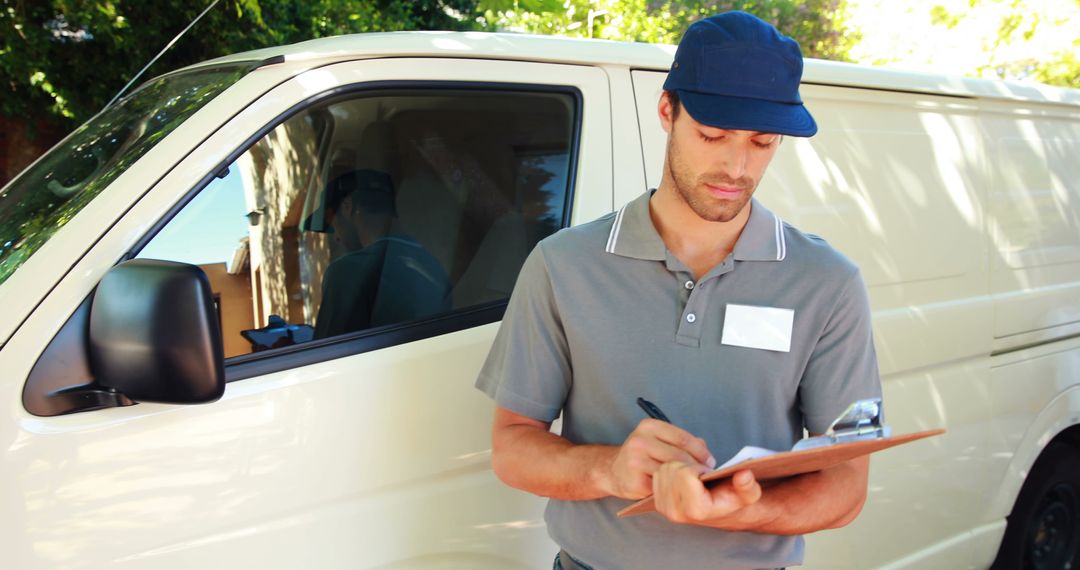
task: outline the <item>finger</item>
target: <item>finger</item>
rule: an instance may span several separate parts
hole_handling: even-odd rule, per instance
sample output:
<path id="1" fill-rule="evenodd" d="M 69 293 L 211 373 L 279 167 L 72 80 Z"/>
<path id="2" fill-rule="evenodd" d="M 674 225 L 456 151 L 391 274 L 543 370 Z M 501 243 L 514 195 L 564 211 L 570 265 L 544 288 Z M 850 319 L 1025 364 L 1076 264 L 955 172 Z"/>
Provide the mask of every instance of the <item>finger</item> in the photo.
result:
<path id="1" fill-rule="evenodd" d="M 648 495 L 653 487 L 652 476 L 660 466 L 660 464 L 646 457 L 637 457 L 629 460 L 613 471 L 615 488 L 613 494 L 621 498 L 630 499 L 639 499 Z"/>
<path id="2" fill-rule="evenodd" d="M 709 468 L 693 461 L 687 462 L 674 461 L 664 463 L 656 472 L 665 471 L 670 475 L 676 474 L 680 477 L 685 477 L 697 483 L 704 485 L 699 476 L 708 472 Z"/>
<path id="3" fill-rule="evenodd" d="M 757 502 L 761 495 L 761 488 L 749 470 L 743 470 L 736 473 L 736 476 L 720 485 L 713 487 L 710 491 L 712 502 L 712 516 L 725 516 Z"/>
<path id="4" fill-rule="evenodd" d="M 672 462 L 664 465 L 659 469 L 653 479 L 653 490 L 658 511 L 673 522 L 688 522 L 702 520 L 708 515 L 711 504 L 711 497 L 698 477 L 706 468 L 700 464 Z"/>
<path id="5" fill-rule="evenodd" d="M 684 463 L 699 463 L 699 461 L 685 450 L 658 438 L 651 429 L 640 429 L 631 434 L 625 445 L 634 456 L 648 456 L 661 464 L 676 461 Z"/>
<path id="6" fill-rule="evenodd" d="M 624 443 L 623 448 L 618 455 L 615 467 L 617 469 L 623 469 L 635 472 L 653 473 L 663 463 L 652 457 L 652 452 L 651 448 L 653 444 L 643 438 L 631 438 Z"/>
<path id="7" fill-rule="evenodd" d="M 742 504 L 738 496 L 734 490 L 731 482 L 728 481 L 722 484 L 712 487 L 709 491 L 711 503 L 711 517 L 717 517 L 725 516 L 742 508 Z"/>
<path id="8" fill-rule="evenodd" d="M 700 465 L 700 462 L 693 456 L 683 449 L 657 439 L 648 439 L 642 443 L 641 448 L 652 459 L 661 464 L 676 462 L 687 464 Z"/>
<path id="9" fill-rule="evenodd" d="M 750 470 L 743 470 L 735 473 L 732 479 L 732 489 L 742 506 L 747 506 L 755 503 L 760 499 L 762 492 L 761 487 Z"/>
<path id="10" fill-rule="evenodd" d="M 646 419 L 639 423 L 638 429 L 651 434 L 661 441 L 685 451 L 691 455 L 695 462 L 714 468 L 716 464 L 716 460 L 709 451 L 704 440 L 683 429 L 666 422 L 650 419 Z"/>
<path id="11" fill-rule="evenodd" d="M 677 501 L 676 508 L 682 512 L 685 519 L 692 520 L 702 520 L 708 517 L 711 504 L 711 497 L 699 478 L 705 468 L 699 464 L 697 465 L 686 465 L 679 469 L 675 474 L 677 478 L 675 483 L 679 492 L 676 493 Z"/>

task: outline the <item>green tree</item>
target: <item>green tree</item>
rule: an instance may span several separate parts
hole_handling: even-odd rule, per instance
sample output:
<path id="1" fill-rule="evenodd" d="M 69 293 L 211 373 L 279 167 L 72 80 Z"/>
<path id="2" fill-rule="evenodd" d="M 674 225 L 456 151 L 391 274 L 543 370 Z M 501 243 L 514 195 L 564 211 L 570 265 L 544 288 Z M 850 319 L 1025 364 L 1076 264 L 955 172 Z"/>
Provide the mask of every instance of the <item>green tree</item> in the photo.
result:
<path id="1" fill-rule="evenodd" d="M 0 126 L 12 140 L 30 143 L 40 153 L 61 136 L 99 111 L 133 76 L 212 2 L 184 0 L 0 0 Z M 344 33 L 418 29 L 476 29 L 475 0 L 222 0 L 141 77 L 138 82 L 193 63 L 236 52 Z M 36 155 L 20 147 L 19 157 L 9 156 L 0 148 L 0 160 L 16 164 L 0 164 L 0 185 Z"/>
<path id="2" fill-rule="evenodd" d="M 854 36 L 845 30 L 843 0 L 313 0 L 223 0 L 151 68 L 143 79 L 196 62 L 240 51 L 345 33 L 422 29 L 488 29 L 636 41 L 675 43 L 690 22 L 713 13 L 733 9 L 747 10 L 769 20 L 801 42 L 807 55 L 843 60 Z M 70 128 L 97 112 L 147 62 L 209 4 L 178 0 L 0 0 L 0 112 L 6 117 L 34 118 L 47 117 Z"/>
<path id="3" fill-rule="evenodd" d="M 782 32 L 798 40 L 806 56 L 846 61 L 847 53 L 859 38 L 847 25 L 846 0 L 526 0 L 480 0 L 478 7 L 481 14 L 478 22 L 491 28 L 522 32 L 656 43 L 677 43 L 686 27 L 694 21 L 723 11 L 740 10 L 751 13 L 773 24 Z"/>
<path id="4" fill-rule="evenodd" d="M 0 101 L 0 112 L 9 117 L 38 117 L 43 110 L 73 126 L 96 112 L 175 35 L 185 28 L 211 1 L 196 3 L 189 0 L 0 0 L 0 82 L 5 88 Z M 343 0 L 223 0 L 149 70 L 143 79 L 199 61 L 231 53 L 336 34 L 382 30 L 423 29 L 464 29 L 472 26 L 472 0 L 381 0 L 377 1 Z M 457 12 L 471 17 L 456 20 L 451 14 Z"/>

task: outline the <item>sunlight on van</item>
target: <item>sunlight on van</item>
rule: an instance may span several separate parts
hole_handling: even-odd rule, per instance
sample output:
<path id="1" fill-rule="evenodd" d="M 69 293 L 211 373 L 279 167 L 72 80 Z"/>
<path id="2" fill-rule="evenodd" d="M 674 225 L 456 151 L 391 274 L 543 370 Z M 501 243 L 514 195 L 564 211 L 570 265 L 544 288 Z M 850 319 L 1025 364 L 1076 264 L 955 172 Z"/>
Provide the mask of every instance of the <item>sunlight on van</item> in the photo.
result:
<path id="1" fill-rule="evenodd" d="M 953 127 L 943 115 L 934 113 L 919 113 L 920 120 L 933 146 L 933 154 L 938 165 L 937 171 L 943 176 L 944 188 L 968 225 L 975 226 L 978 221 L 968 184 L 961 174 L 965 164 L 976 164 L 978 160 L 977 149 L 970 152 L 975 152 L 975 156 L 965 156 L 965 150 L 969 148 L 962 144 Z"/>
<path id="2" fill-rule="evenodd" d="M 433 44 L 437 47 L 443 49 L 461 51 L 470 51 L 470 48 L 462 42 L 456 40 L 444 38 L 437 38 L 433 40 Z"/>
<path id="3" fill-rule="evenodd" d="M 320 70 L 314 70 L 296 78 L 297 83 L 307 90 L 318 91 L 331 88 L 335 84 L 335 80 L 331 72 Z"/>

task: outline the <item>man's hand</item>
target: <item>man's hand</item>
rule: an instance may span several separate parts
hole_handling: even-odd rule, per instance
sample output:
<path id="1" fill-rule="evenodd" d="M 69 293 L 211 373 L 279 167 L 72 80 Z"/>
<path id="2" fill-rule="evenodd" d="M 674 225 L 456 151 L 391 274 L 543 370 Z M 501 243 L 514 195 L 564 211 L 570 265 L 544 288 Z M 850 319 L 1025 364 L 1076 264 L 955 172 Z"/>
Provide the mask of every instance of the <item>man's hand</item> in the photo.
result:
<path id="1" fill-rule="evenodd" d="M 510 486 L 543 496 L 564 500 L 593 500 L 613 495 L 636 500 L 655 491 L 658 509 L 672 520 L 728 530 L 787 535 L 803 534 L 845 525 L 857 516 L 866 498 L 869 457 L 861 457 L 824 470 L 777 481 L 766 481 L 764 492 L 748 470 L 737 473 L 731 482 L 706 490 L 698 477 L 716 464 L 703 441 L 684 430 L 658 420 L 644 419 L 621 445 L 577 445 L 549 431 L 550 424 L 497 407 L 493 426 L 492 463 L 496 475 Z"/>
<path id="2" fill-rule="evenodd" d="M 671 424 L 651 419 L 642 420 L 621 445 L 578 445 L 550 432 L 550 424 L 497 407 L 493 424 L 492 463 L 495 474 L 508 485 L 539 495 L 564 500 L 592 500 L 614 495 L 622 498 L 639 499 L 651 493 L 653 488 L 652 476 L 662 464 L 675 461 L 690 465 L 715 466 L 715 461 L 703 440 Z"/>
<path id="3" fill-rule="evenodd" d="M 708 470 L 701 465 L 673 462 L 662 465 L 653 478 L 653 489 L 657 511 L 673 522 L 681 523 L 700 524 L 708 520 L 727 517 L 758 502 L 762 495 L 762 489 L 749 470 L 738 471 L 728 480 L 710 489 L 706 488 L 699 477 Z"/>
<path id="4" fill-rule="evenodd" d="M 788 535 L 804 534 L 830 528 L 838 528 L 851 522 L 859 513 L 866 499 L 869 458 L 864 456 L 819 471 L 759 484 L 750 470 L 737 471 L 731 479 L 707 489 L 698 477 L 706 471 L 699 465 L 669 462 L 658 469 L 652 479 L 657 510 L 673 522 L 699 525 L 733 531 Z"/>
<path id="5" fill-rule="evenodd" d="M 619 448 L 610 467 L 610 494 L 622 498 L 638 500 L 654 492 L 653 476 L 661 466 L 674 462 L 692 469 L 699 469 L 699 473 L 716 466 L 716 461 L 709 451 L 704 441 L 690 433 L 669 423 L 653 419 L 643 419 Z"/>

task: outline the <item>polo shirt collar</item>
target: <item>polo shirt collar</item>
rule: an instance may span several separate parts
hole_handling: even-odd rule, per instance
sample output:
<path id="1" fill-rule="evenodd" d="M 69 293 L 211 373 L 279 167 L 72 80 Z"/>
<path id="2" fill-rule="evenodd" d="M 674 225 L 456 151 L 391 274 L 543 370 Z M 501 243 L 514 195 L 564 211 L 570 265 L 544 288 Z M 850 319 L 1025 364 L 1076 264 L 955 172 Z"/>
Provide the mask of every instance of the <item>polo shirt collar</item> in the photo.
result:
<path id="1" fill-rule="evenodd" d="M 651 220 L 649 213 L 649 200 L 654 190 L 650 190 L 622 207 L 616 214 L 604 251 L 622 256 L 644 260 L 665 261 L 667 249 Z M 782 261 L 786 256 L 786 243 L 783 221 L 752 197 L 750 216 L 733 250 L 734 259 L 741 261 Z"/>
<path id="2" fill-rule="evenodd" d="M 783 261 L 786 256 L 786 242 L 784 228 L 784 223 L 781 218 L 769 210 L 752 197 L 750 216 L 733 250 L 734 258 L 739 261 Z"/>
<path id="3" fill-rule="evenodd" d="M 624 205 L 616 214 L 609 235 L 605 251 L 626 257 L 647 260 L 662 261 L 666 260 L 666 247 L 652 222 L 649 212 L 649 201 L 654 190 L 650 190 Z"/>

